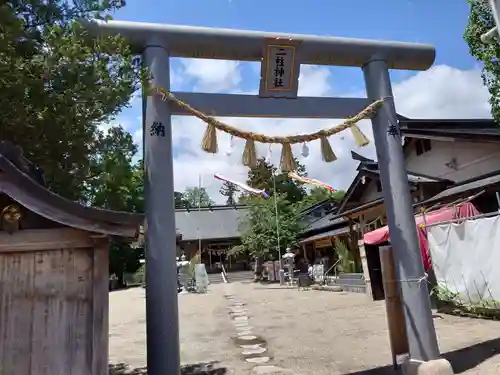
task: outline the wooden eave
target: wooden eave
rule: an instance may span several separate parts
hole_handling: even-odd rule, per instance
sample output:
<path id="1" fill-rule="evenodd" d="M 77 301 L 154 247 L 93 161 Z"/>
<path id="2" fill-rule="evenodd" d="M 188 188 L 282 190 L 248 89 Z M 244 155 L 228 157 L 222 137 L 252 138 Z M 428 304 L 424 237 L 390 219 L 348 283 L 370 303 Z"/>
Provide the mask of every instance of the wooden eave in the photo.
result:
<path id="1" fill-rule="evenodd" d="M 93 208 L 73 202 L 54 193 L 42 186 L 25 173 L 21 171 L 6 157 L 0 154 L 0 191 L 29 210 L 47 219 L 69 227 L 109 235 L 133 238 L 138 234 L 140 225 L 144 222 L 144 215 Z"/>

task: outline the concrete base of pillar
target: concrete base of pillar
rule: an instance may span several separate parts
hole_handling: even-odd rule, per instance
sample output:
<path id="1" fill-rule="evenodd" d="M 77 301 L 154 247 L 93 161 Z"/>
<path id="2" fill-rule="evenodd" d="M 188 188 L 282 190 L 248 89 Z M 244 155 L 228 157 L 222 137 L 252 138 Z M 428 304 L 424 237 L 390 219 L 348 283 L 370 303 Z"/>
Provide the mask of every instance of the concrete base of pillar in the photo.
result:
<path id="1" fill-rule="evenodd" d="M 445 359 L 441 358 L 441 359 L 434 360 L 426 362 L 408 359 L 402 365 L 402 373 L 405 375 L 454 375 L 454 372 L 450 363 Z"/>

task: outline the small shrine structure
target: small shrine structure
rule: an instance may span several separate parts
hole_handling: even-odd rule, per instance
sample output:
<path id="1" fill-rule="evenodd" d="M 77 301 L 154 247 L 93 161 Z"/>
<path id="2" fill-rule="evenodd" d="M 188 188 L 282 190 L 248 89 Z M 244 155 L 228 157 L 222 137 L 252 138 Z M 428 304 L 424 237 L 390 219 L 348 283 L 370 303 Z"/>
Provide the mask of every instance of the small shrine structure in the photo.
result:
<path id="1" fill-rule="evenodd" d="M 106 375 L 108 371 L 108 303 L 109 287 L 108 254 L 110 236 L 117 236 L 134 239 L 143 220 L 142 215 L 96 209 L 70 201 L 49 191 L 44 185 L 43 172 L 23 157 L 21 149 L 7 142 L 0 142 L 0 350 L 3 354 L 0 364 L 0 374 L 11 375 L 73 374 L 78 375 Z"/>

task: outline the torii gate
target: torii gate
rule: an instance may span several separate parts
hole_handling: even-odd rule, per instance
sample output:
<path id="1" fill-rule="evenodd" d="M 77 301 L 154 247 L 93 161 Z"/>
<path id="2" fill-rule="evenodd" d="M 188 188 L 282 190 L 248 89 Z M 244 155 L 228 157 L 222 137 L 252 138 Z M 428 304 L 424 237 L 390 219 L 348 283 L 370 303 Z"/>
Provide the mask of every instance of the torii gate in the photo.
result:
<path id="1" fill-rule="evenodd" d="M 245 95 L 190 93 L 174 93 L 177 97 L 201 111 L 215 116 L 303 118 L 344 118 L 355 114 L 375 100 L 384 99 L 384 105 L 371 120 L 379 164 L 381 181 L 395 258 L 401 285 L 411 358 L 422 360 L 436 359 L 439 354 L 426 283 L 420 282 L 425 279 L 415 225 L 407 176 L 388 69 L 423 71 L 432 66 L 435 58 L 434 46 L 421 44 L 290 34 L 277 34 L 265 32 L 168 25 L 118 21 L 98 21 L 86 25 L 94 33 L 120 34 L 129 40 L 134 50 L 141 55 L 152 76 L 152 85 L 170 90 L 169 57 L 202 58 L 248 61 L 262 61 L 260 95 Z M 148 267 L 146 289 L 147 335 L 147 357 L 148 373 L 152 375 L 180 374 L 178 308 L 175 257 L 176 238 L 171 127 L 171 115 L 187 115 L 182 108 L 164 101 L 160 96 L 151 94 L 142 100 L 146 105 L 143 111 L 147 229 L 146 238 L 146 259 Z M 361 67 L 364 75 L 368 98 L 319 98 L 297 97 L 300 64 L 306 64 Z M 273 82 L 268 73 L 277 68 L 271 62 L 281 53 L 287 65 L 282 80 Z"/>

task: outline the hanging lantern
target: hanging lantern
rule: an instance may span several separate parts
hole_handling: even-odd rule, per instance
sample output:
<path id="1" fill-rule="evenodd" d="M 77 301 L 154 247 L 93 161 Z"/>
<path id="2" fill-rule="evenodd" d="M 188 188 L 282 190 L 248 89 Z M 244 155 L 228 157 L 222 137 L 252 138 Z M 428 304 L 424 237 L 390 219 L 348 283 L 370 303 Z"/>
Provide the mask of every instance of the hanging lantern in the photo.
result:
<path id="1" fill-rule="evenodd" d="M 228 157 L 232 155 L 234 151 L 234 136 L 231 136 L 228 148 L 225 153 Z"/>
<path id="2" fill-rule="evenodd" d="M 268 164 L 270 164 L 272 159 L 272 145 L 269 145 L 268 152 L 267 157 L 266 155 L 265 162 Z"/>
<path id="3" fill-rule="evenodd" d="M 306 143 L 303 143 L 302 148 L 301 155 L 305 158 L 307 158 L 309 155 L 309 148 Z"/>

